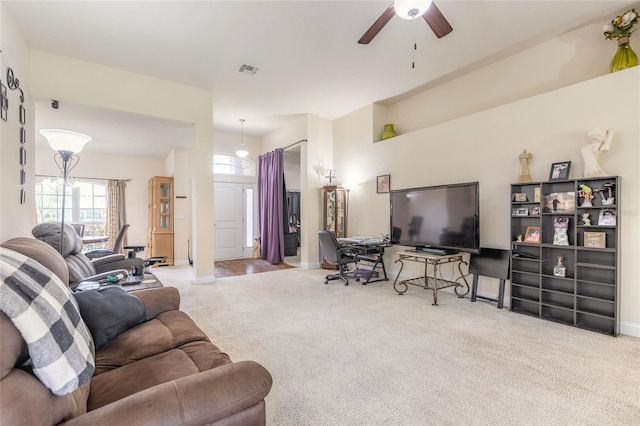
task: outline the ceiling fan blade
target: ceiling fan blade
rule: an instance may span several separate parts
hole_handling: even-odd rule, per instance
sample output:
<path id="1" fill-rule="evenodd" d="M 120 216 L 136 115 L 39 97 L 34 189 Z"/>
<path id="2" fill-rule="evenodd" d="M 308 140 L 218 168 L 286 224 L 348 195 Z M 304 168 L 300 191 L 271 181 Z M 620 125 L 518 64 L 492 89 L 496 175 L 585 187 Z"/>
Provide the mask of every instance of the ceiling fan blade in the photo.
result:
<path id="1" fill-rule="evenodd" d="M 364 34 L 358 41 L 359 44 L 369 44 L 373 39 L 379 32 L 391 19 L 395 15 L 395 11 L 393 5 L 391 5 L 381 15 Z"/>
<path id="2" fill-rule="evenodd" d="M 452 27 L 444 16 L 434 3 L 432 3 L 425 13 L 422 15 L 427 24 L 428 24 L 438 39 L 445 36 L 451 32 L 453 28 Z"/>

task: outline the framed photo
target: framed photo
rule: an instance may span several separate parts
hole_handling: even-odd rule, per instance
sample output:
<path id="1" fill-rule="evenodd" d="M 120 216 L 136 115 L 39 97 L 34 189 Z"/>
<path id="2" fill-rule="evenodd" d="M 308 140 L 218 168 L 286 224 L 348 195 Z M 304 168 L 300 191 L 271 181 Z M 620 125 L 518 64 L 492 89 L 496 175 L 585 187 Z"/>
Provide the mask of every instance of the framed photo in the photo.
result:
<path id="1" fill-rule="evenodd" d="M 24 166 L 25 164 L 26 166 L 26 160 L 27 156 L 26 154 L 26 150 L 24 147 L 20 147 L 20 165 Z"/>
<path id="2" fill-rule="evenodd" d="M 538 207 L 533 207 L 530 212 L 530 215 L 535 216 L 541 215 L 540 214 L 540 208 Z"/>
<path id="3" fill-rule="evenodd" d="M 525 193 L 514 193 L 514 201 L 517 202 L 524 202 L 528 201 L 527 198 L 527 194 Z"/>
<path id="4" fill-rule="evenodd" d="M 523 242 L 527 243 L 536 244 L 540 244 L 541 242 L 541 228 L 538 226 L 527 226 Z"/>
<path id="5" fill-rule="evenodd" d="M 603 232 L 584 232 L 584 247 L 606 248 L 606 234 Z"/>
<path id="6" fill-rule="evenodd" d="M 376 183 L 377 193 L 389 193 L 390 191 L 390 175 L 380 175 L 382 176 L 377 176 Z"/>
<path id="7" fill-rule="evenodd" d="M 571 161 L 564 161 L 562 162 L 552 163 L 550 173 L 549 181 L 562 180 L 568 180 L 570 171 Z"/>
<path id="8" fill-rule="evenodd" d="M 2 118 L 2 120 L 7 121 L 7 109 L 3 108 L 0 108 L 0 118 Z"/>
<path id="9" fill-rule="evenodd" d="M 599 214 L 598 225 L 602 225 L 615 226 L 616 224 L 616 211 L 612 209 L 602 209 Z"/>
<path id="10" fill-rule="evenodd" d="M 573 213 L 575 209 L 575 192 L 570 191 L 568 192 L 552 193 L 545 195 L 545 199 L 544 212 L 549 213 Z"/>
<path id="11" fill-rule="evenodd" d="M 540 187 L 536 187 L 535 189 L 534 187 L 534 202 L 540 202 L 541 200 L 541 189 Z"/>
<path id="12" fill-rule="evenodd" d="M 20 204 L 25 204 L 26 200 L 26 191 L 25 189 L 21 189 L 20 192 Z"/>
<path id="13" fill-rule="evenodd" d="M 24 168 L 20 170 L 20 184 L 22 185 L 26 184 L 26 173 L 24 169 Z"/>
<path id="14" fill-rule="evenodd" d="M 529 209 L 527 208 L 517 208 L 516 207 L 514 216 L 528 216 L 529 214 Z"/>
<path id="15" fill-rule="evenodd" d="M 20 105 L 19 110 L 19 119 L 21 124 L 25 124 L 26 122 L 26 111 L 23 105 Z"/>
<path id="16" fill-rule="evenodd" d="M 20 143 L 22 144 L 26 143 L 26 131 L 23 126 L 20 131 Z"/>

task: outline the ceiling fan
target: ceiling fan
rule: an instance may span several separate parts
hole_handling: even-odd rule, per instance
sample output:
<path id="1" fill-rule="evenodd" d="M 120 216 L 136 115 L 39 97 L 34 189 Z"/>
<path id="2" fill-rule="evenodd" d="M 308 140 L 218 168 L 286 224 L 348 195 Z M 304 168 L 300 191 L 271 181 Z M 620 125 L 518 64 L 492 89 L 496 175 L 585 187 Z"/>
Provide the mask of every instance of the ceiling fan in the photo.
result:
<path id="1" fill-rule="evenodd" d="M 396 14 L 403 19 L 415 19 L 421 16 L 426 22 L 438 38 L 444 37 L 452 31 L 452 27 L 434 3 L 430 0 L 415 1 L 413 0 L 394 0 L 394 3 L 388 7 L 358 41 L 359 44 L 369 44 L 378 33 Z"/>

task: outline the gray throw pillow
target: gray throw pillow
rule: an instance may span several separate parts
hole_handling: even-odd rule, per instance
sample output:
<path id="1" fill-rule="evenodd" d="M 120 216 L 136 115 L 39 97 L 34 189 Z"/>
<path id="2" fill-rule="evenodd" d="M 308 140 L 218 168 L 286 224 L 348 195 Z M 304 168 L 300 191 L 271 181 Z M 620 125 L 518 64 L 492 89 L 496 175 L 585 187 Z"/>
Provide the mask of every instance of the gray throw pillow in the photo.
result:
<path id="1" fill-rule="evenodd" d="M 73 293 L 78 303 L 81 315 L 93 337 L 96 350 L 105 345 L 122 333 L 145 321 L 146 313 L 143 302 L 138 298 L 120 287 L 114 286 L 78 292 Z"/>

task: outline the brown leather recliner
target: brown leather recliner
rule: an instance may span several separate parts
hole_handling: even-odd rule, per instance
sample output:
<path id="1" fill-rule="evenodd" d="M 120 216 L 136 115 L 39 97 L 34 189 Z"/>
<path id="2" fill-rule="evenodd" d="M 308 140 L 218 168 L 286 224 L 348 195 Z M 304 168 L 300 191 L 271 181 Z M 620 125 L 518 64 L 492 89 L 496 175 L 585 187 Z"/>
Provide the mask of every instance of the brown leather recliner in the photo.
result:
<path id="1" fill-rule="evenodd" d="M 142 266 L 145 260 L 138 258 L 128 258 L 121 254 L 106 255 L 102 257 L 91 259 L 82 252 L 83 246 L 82 239 L 71 225 L 65 223 L 64 232 L 63 257 L 67 264 L 69 272 L 69 285 L 71 289 L 75 289 L 81 281 L 97 281 L 115 273 L 118 270 L 124 274 L 128 274 L 132 266 Z M 59 249 L 61 236 L 60 227 L 60 222 L 44 222 L 37 225 L 31 230 L 34 237 L 47 243 L 57 250 Z"/>
<path id="2" fill-rule="evenodd" d="M 171 286 L 133 292 L 144 303 L 147 320 L 124 332 L 97 350 L 95 356 L 96 370 L 89 383 L 64 396 L 55 396 L 23 365 L 29 357 L 26 345 L 20 333 L 4 313 L 0 314 L 0 424 L 5 425 L 182 425 L 265 425 L 265 397 L 271 389 L 272 378 L 266 369 L 259 364 L 251 361 L 233 363 L 226 354 L 220 351 L 195 324 L 188 315 L 179 310 L 180 297 L 177 290 Z M 51 271 L 64 282 L 68 282 L 68 270 L 62 256 L 44 242 L 28 238 L 15 238 L 0 245 L 30 257 Z"/>

